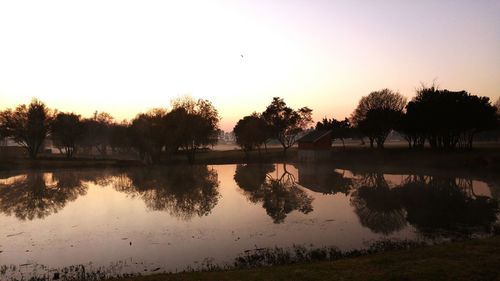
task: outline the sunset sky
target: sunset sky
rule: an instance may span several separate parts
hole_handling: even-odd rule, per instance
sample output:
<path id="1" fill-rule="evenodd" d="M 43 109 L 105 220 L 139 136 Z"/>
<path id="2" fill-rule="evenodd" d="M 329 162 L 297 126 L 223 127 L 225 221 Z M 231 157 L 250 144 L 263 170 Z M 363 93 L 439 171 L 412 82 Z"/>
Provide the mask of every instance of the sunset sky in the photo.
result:
<path id="1" fill-rule="evenodd" d="M 0 109 L 28 102 L 35 96 L 51 107 L 63 111 L 73 111 L 88 117 L 94 110 L 110 112 L 116 119 L 132 118 L 138 113 L 156 107 L 168 107 L 171 99 L 185 95 L 211 100 L 222 117 L 221 128 L 230 131 L 238 119 L 255 111 L 263 111 L 274 96 L 281 96 L 292 107 L 310 106 L 316 121 L 326 116 L 340 118 L 350 115 L 360 97 L 382 88 L 392 88 L 411 99 L 421 82 L 430 83 L 435 79 L 442 89 L 467 90 L 474 94 L 491 97 L 494 101 L 500 96 L 500 0 L 468 1 L 325 1 L 273 1 L 267 0 L 229 1 L 0 1 Z"/>

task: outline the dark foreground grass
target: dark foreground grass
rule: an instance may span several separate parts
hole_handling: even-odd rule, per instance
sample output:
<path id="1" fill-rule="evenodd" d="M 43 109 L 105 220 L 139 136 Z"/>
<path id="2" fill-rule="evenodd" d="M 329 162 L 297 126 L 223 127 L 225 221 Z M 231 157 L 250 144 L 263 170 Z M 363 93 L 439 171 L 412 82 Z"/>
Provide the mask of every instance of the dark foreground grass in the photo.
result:
<path id="1" fill-rule="evenodd" d="M 495 237 L 454 243 L 381 253 L 353 258 L 348 258 L 330 262 L 304 263 L 291 265 L 222 271 L 167 274 L 162 274 L 129 278 L 117 279 L 123 281 L 149 281 L 172 280 L 180 281 L 209 280 L 338 280 L 476 280 L 500 280 L 500 235 Z"/>

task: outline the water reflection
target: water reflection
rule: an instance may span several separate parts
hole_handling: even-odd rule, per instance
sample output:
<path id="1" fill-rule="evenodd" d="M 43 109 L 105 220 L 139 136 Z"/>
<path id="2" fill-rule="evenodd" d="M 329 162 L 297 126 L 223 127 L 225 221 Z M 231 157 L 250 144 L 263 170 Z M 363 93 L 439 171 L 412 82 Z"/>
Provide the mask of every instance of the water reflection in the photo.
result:
<path id="1" fill-rule="evenodd" d="M 13 215 L 22 220 L 26 220 L 41 219 L 59 211 L 69 202 L 74 200 L 80 196 L 86 194 L 87 187 L 81 184 L 80 174 L 74 171 L 63 171 L 51 173 L 31 172 L 5 179 L 0 182 L 0 211 L 8 215 Z"/>
<path id="2" fill-rule="evenodd" d="M 286 248 L 292 245 L 313 245 L 320 248 L 334 246 L 347 251 L 365 246 L 363 242 L 383 239 L 424 242 L 432 242 L 464 235 L 471 236 L 493 233 L 498 226 L 500 185 L 497 176 L 491 175 L 487 178 L 450 177 L 439 174 L 429 175 L 399 175 L 337 169 L 329 165 L 250 164 L 245 165 L 181 166 L 94 170 L 58 170 L 50 172 L 21 172 L 17 175 L 0 174 L 0 235 L 6 242 L 0 244 L 0 261 L 21 270 L 33 269 L 33 276 L 43 275 L 34 267 L 25 266 L 26 262 L 61 267 L 73 264 L 92 262 L 99 267 L 118 261 L 115 273 L 138 273 L 147 270 L 174 270 L 201 264 L 208 257 L 216 263 L 230 262 L 239 253 L 252 253 L 247 250 L 277 246 Z"/>
<path id="3" fill-rule="evenodd" d="M 283 163 L 283 172 L 271 173 L 278 169 L 273 165 L 246 164 L 248 165 L 237 165 L 234 179 L 238 185 L 243 191 L 248 200 L 254 203 L 262 203 L 262 207 L 266 210 L 267 214 L 272 218 L 274 223 L 283 223 L 290 212 L 297 210 L 302 213 L 307 214 L 313 210 L 312 204 L 313 198 L 297 186 L 296 180 L 294 175 L 287 171 L 287 165 Z"/>
<path id="4" fill-rule="evenodd" d="M 299 184 L 313 191 L 325 194 L 336 194 L 338 193 L 348 195 L 354 186 L 353 179 L 348 177 L 345 170 L 343 171 L 338 171 L 327 166 L 307 165 L 298 165 L 298 172 Z"/>
<path id="5" fill-rule="evenodd" d="M 408 222 L 416 227 L 425 235 L 433 236 L 444 232 L 451 233 L 471 234 L 473 232 L 484 232 L 489 233 L 493 225 L 496 221 L 499 210 L 498 200 L 497 199 L 475 194 L 471 180 L 442 177 L 420 176 L 411 176 L 406 179 L 404 183 L 393 189 L 395 200 L 399 200 L 400 204 L 404 207 L 407 212 L 406 218 Z"/>
<path id="6" fill-rule="evenodd" d="M 171 215 L 184 220 L 189 220 L 195 216 L 205 216 L 211 213 L 212 209 L 217 205 L 220 196 L 218 190 L 219 184 L 217 172 L 212 168 L 205 166 L 189 165 L 191 166 L 176 166 L 164 167 L 144 168 L 128 170 L 114 181 L 114 186 L 116 190 L 141 198 L 150 210 L 167 211 Z"/>
<path id="7" fill-rule="evenodd" d="M 415 175 L 389 175 L 378 172 L 355 173 L 322 165 L 248 164 L 236 166 L 233 178 L 248 201 L 261 205 L 276 224 L 285 222 L 288 215 L 295 210 L 308 215 L 313 209 L 313 200 L 318 197 L 334 195 L 341 200 L 348 200 L 361 225 L 375 233 L 387 235 L 398 232 L 410 224 L 426 237 L 445 235 L 481 233 L 490 233 L 499 216 L 499 183 L 493 180 L 488 181 L 488 196 L 475 193 L 474 180 L 441 176 Z M 0 179 L 0 212 L 24 220 L 42 219 L 63 209 L 66 204 L 86 194 L 90 183 L 99 186 L 112 186 L 115 190 L 143 200 L 149 210 L 165 211 L 170 215 L 185 220 L 209 215 L 220 200 L 218 173 L 214 167 L 195 165 L 187 166 L 154 167 L 118 170 L 59 170 L 52 172 L 28 172 Z M 323 194 L 311 196 L 304 188 Z"/>
<path id="8" fill-rule="evenodd" d="M 490 233 L 498 218 L 499 210 L 499 203 L 492 188 L 492 197 L 475 194 L 473 186 L 473 181 L 469 179 L 434 176 L 412 175 L 402 176 L 401 181 L 391 186 L 383 173 L 372 172 L 358 174 L 352 177 L 351 182 L 353 187 L 350 200 L 356 214 L 361 224 L 376 233 L 381 233 L 387 235 L 403 229 L 408 223 L 416 227 L 419 232 L 425 236 L 447 235 L 469 235 L 473 233 Z"/>
<path id="9" fill-rule="evenodd" d="M 366 173 L 359 178 L 357 182 L 358 186 L 351 196 L 351 203 L 354 207 L 354 210 L 358 217 L 361 224 L 376 233 L 389 234 L 402 229 L 406 226 L 406 213 L 395 194 L 393 193 L 383 175 L 378 173 Z"/>

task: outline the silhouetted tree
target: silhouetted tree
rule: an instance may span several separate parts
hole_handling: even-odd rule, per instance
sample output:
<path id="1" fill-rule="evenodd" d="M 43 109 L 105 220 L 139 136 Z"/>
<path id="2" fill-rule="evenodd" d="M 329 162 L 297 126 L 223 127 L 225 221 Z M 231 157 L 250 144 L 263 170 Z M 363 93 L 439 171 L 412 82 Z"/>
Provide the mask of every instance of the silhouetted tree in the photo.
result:
<path id="1" fill-rule="evenodd" d="M 115 123 L 111 124 L 109 144 L 114 153 L 117 151 L 122 153 L 129 152 L 132 147 L 131 137 L 129 127 L 131 125 L 124 121 L 120 123 Z"/>
<path id="2" fill-rule="evenodd" d="M 500 96 L 496 101 L 494 105 L 497 109 L 497 114 L 500 114 Z"/>
<path id="3" fill-rule="evenodd" d="M 82 120 L 83 125 L 85 134 L 80 142 L 81 145 L 89 149 L 96 148 L 103 158 L 106 154 L 109 143 L 110 137 L 110 129 L 113 122 L 113 117 L 109 114 L 105 112 L 100 112 L 100 113 L 96 111 L 91 118 L 87 118 Z"/>
<path id="4" fill-rule="evenodd" d="M 394 117 L 402 112 L 406 104 L 406 98 L 400 94 L 389 89 L 381 89 L 383 90 L 373 92 L 368 95 L 361 98 L 357 107 L 351 117 L 352 124 L 359 128 L 361 132 L 369 138 L 372 149 L 375 140 L 379 147 L 383 147 L 387 134 L 395 127 L 396 123 L 393 122 Z M 368 115 L 371 112 L 369 120 L 367 119 Z M 388 124 L 383 124 L 384 122 L 388 122 Z"/>
<path id="5" fill-rule="evenodd" d="M 467 91 L 453 92 L 446 90 L 438 90 L 435 86 L 429 87 L 424 86 L 418 90 L 417 95 L 413 100 L 408 103 L 404 120 L 408 121 L 403 132 L 413 135 L 412 138 L 427 139 L 432 148 L 439 148 L 452 149 L 457 147 L 468 148 L 472 148 L 472 144 L 475 134 L 485 130 L 494 129 L 496 125 L 496 109 L 491 105 L 488 97 L 479 97 L 466 92 Z"/>
<path id="6" fill-rule="evenodd" d="M 409 148 L 420 148 L 424 147 L 425 142 L 426 138 L 425 133 L 424 135 L 425 128 L 422 127 L 423 125 L 416 114 L 409 114 L 406 112 L 401 114 L 400 122 L 396 126 L 395 130 L 402 134 L 402 135 L 408 143 Z"/>
<path id="7" fill-rule="evenodd" d="M 351 116 L 351 120 L 354 126 L 357 126 L 359 122 L 366 118 L 367 113 L 371 110 L 376 109 L 390 109 L 396 111 L 402 111 L 406 104 L 406 98 L 397 92 L 391 90 L 386 88 L 378 91 L 371 92 L 368 96 L 363 96 L 359 102 L 357 107 Z"/>
<path id="8" fill-rule="evenodd" d="M 53 118 L 51 110 L 49 110 L 43 102 L 33 99 L 29 105 L 20 105 L 14 110 L 8 109 L 4 111 L 0 112 L 0 124 L 2 128 L 1 130 L 5 136 L 10 137 L 17 143 L 27 149 L 30 158 L 36 158 L 37 154 L 50 130 L 50 123 Z"/>
<path id="9" fill-rule="evenodd" d="M 346 117 L 343 121 L 339 121 L 333 118 L 331 119 L 324 118 L 321 122 L 317 122 L 316 126 L 316 130 L 331 130 L 333 139 L 340 139 L 345 149 L 345 144 L 344 139 L 347 138 L 352 137 L 353 133 L 352 132 L 352 128 L 350 122 Z"/>
<path id="10" fill-rule="evenodd" d="M 297 110 L 294 110 L 286 105 L 283 99 L 278 97 L 274 97 L 271 103 L 262 114 L 262 116 L 269 126 L 273 137 L 277 139 L 283 147 L 284 155 L 288 149 L 296 143 L 298 134 L 308 127 L 312 122 L 312 110 L 307 107 L 303 107 Z"/>
<path id="11" fill-rule="evenodd" d="M 169 133 L 167 130 L 166 121 L 167 112 L 163 109 L 158 108 L 145 113 L 140 114 L 134 119 L 132 121 L 130 128 L 132 143 L 139 153 L 142 160 L 146 162 L 152 162 L 157 163 L 160 161 L 161 153 L 166 144 L 166 140 Z"/>
<path id="12" fill-rule="evenodd" d="M 238 121 L 233 130 L 236 139 L 236 143 L 247 153 L 255 148 L 259 149 L 259 156 L 260 154 L 260 149 L 261 145 L 267 141 L 268 137 L 268 126 L 266 122 L 260 117 L 255 113 L 249 116 L 246 116 Z"/>
<path id="13" fill-rule="evenodd" d="M 180 129 L 177 132 L 177 140 L 179 143 L 181 148 L 186 152 L 190 163 L 194 162 L 196 150 L 204 146 L 215 144 L 217 141 L 217 137 L 219 118 L 217 111 L 210 101 L 201 99 L 195 101 L 194 99 L 187 97 L 177 99 L 172 102 L 173 112 L 175 112 L 176 123 Z"/>
<path id="14" fill-rule="evenodd" d="M 80 119 L 80 115 L 77 115 L 73 113 L 58 113 L 54 119 L 51 125 L 51 132 L 55 146 L 61 149 L 65 152 L 67 158 L 71 158 L 76 150 L 77 141 L 80 139 L 84 132 L 83 124 Z"/>
<path id="15" fill-rule="evenodd" d="M 358 126 L 361 132 L 368 137 L 370 142 L 370 146 L 373 147 L 373 142 L 376 142 L 378 148 L 383 148 L 386 139 L 388 135 L 393 129 L 397 128 L 402 116 L 402 112 L 391 109 L 383 108 L 376 108 L 368 111 L 364 119 L 358 122 Z"/>

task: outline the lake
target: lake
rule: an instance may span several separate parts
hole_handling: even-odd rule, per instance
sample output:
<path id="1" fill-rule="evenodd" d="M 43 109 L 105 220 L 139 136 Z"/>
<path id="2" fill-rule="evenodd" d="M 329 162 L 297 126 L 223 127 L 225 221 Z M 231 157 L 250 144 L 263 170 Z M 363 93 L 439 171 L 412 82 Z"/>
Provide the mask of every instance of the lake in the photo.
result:
<path id="1" fill-rule="evenodd" d="M 99 272 L 107 276 L 114 276 L 130 273 L 173 272 L 185 270 L 209 268 L 213 265 L 230 266 L 237 257 L 258 249 L 278 247 L 288 248 L 299 245 L 307 248 L 336 247 L 341 250 L 361 249 L 373 242 L 381 240 L 439 242 L 466 237 L 490 236 L 494 228 L 498 229 L 500 188 L 498 183 L 469 177 L 464 175 L 388 174 L 367 170 L 352 171 L 339 169 L 327 165 L 251 164 L 245 165 L 205 165 L 93 170 L 75 169 L 0 173 L 0 279 L 39 277 L 53 278 L 58 273 L 71 275 L 73 271 Z"/>

